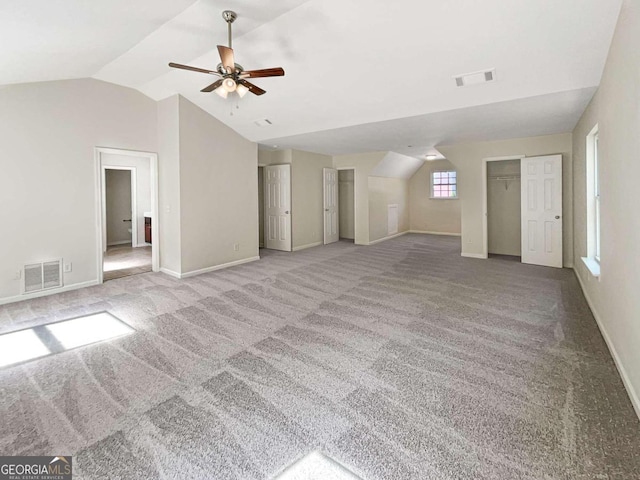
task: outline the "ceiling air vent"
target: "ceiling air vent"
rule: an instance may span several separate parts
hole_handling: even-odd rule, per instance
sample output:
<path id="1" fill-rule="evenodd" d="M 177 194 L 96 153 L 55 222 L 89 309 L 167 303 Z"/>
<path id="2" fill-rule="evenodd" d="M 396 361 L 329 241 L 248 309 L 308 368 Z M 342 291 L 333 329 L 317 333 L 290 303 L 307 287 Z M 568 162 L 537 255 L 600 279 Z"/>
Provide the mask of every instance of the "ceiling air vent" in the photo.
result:
<path id="1" fill-rule="evenodd" d="M 254 124 L 260 127 L 271 125 L 272 125 L 272 122 L 268 119 L 264 118 L 266 119 L 262 119 L 254 121 Z"/>
<path id="2" fill-rule="evenodd" d="M 459 87 L 474 85 L 495 81 L 496 77 L 495 73 L 495 69 L 490 69 L 483 71 L 475 72 L 459 75 L 454 77 L 457 85 Z"/>
<path id="3" fill-rule="evenodd" d="M 30 293 L 62 286 L 62 259 L 53 261 L 24 265 L 24 293 Z"/>

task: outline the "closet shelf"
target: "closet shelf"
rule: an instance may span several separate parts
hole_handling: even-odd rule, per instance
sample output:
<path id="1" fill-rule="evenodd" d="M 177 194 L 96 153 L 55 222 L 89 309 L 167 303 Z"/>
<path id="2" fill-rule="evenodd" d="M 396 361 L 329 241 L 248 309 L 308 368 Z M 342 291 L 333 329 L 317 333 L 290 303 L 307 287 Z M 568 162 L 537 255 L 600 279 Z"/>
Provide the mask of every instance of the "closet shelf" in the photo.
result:
<path id="1" fill-rule="evenodd" d="M 492 176 L 488 178 L 491 180 L 499 180 L 503 181 L 514 180 L 518 180 L 521 178 L 520 175 L 513 175 L 509 176 Z"/>

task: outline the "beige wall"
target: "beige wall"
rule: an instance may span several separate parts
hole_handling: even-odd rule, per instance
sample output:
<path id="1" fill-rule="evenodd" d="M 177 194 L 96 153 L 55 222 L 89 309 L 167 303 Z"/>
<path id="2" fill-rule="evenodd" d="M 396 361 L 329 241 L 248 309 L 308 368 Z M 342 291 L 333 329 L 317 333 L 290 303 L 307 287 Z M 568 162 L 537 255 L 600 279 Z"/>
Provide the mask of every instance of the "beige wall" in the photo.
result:
<path id="1" fill-rule="evenodd" d="M 257 145 L 245 139 L 228 127 L 180 95 L 179 101 L 180 196 L 181 260 L 181 273 L 183 274 L 256 257 L 258 253 L 258 192 L 256 179 L 257 169 Z M 234 251 L 234 244 L 239 244 L 239 251 Z"/>
<path id="2" fill-rule="evenodd" d="M 398 233 L 409 231 L 409 186 L 408 181 L 404 179 L 370 176 L 368 180 L 369 196 L 369 242 L 371 243 L 389 236 L 388 229 L 388 205 L 398 205 Z"/>
<path id="3" fill-rule="evenodd" d="M 73 272 L 63 274 L 66 287 L 97 281 L 97 253 L 96 164 L 93 147 L 99 146 L 156 152 L 156 103 L 137 91 L 92 79 L 84 79 L 3 86 L 0 90 L 0 136 L 2 173 L 0 177 L 0 220 L 3 230 L 0 240 L 0 300 L 20 296 L 22 282 L 13 277 L 26 263 L 60 258 L 73 263 Z"/>
<path id="4" fill-rule="evenodd" d="M 323 243 L 323 168 L 333 168 L 333 157 L 304 151 L 287 149 L 274 151 L 264 150 L 258 150 L 258 164 L 264 166 L 280 164 L 291 164 L 292 238 L 292 248 L 296 250 Z"/>
<path id="5" fill-rule="evenodd" d="M 158 137 L 159 189 L 159 206 L 160 264 L 161 268 L 175 273 L 181 273 L 180 197 L 180 159 L 179 136 L 179 98 L 177 95 L 159 102 L 157 106 L 157 112 L 158 132 L 162 132 Z"/>
<path id="6" fill-rule="evenodd" d="M 127 230 L 132 227 L 132 223 L 122 221 L 131 218 L 132 211 L 131 178 L 131 171 L 127 170 L 116 170 L 110 169 L 105 171 L 105 195 L 106 229 L 107 245 L 117 245 L 132 242 L 132 234 Z"/>
<path id="7" fill-rule="evenodd" d="M 340 238 L 351 239 L 355 239 L 355 211 L 354 182 L 355 176 L 353 170 L 341 170 L 338 172 L 339 186 L 339 234 Z"/>
<path id="8" fill-rule="evenodd" d="M 521 164 L 520 160 L 511 160 L 507 161 L 487 162 L 487 202 L 488 236 L 488 253 L 495 254 L 521 256 L 521 183 L 519 178 L 510 180 L 497 180 L 491 177 L 520 177 Z"/>
<path id="9" fill-rule="evenodd" d="M 575 269 L 604 335 L 608 342 L 639 415 L 640 411 L 640 320 L 640 229 L 640 190 L 637 185 L 640 178 L 640 48 L 640 2 L 624 0 L 621 12 L 599 89 L 573 132 L 575 233 Z M 586 192 L 586 136 L 597 123 L 599 128 L 600 185 L 601 189 L 601 275 L 599 279 L 592 276 L 579 258 L 587 255 Z"/>
<path id="10" fill-rule="evenodd" d="M 410 229 L 415 231 L 441 233 L 460 234 L 461 228 L 461 203 L 459 199 L 431 199 L 431 175 L 432 171 L 455 170 L 455 166 L 446 160 L 427 162 L 409 179 Z"/>
<path id="11" fill-rule="evenodd" d="M 258 164 L 263 166 L 281 164 L 291 164 L 292 162 L 293 151 L 291 149 L 283 150 L 274 150 L 276 151 L 258 149 Z"/>
<path id="12" fill-rule="evenodd" d="M 563 134 L 524 138 L 490 142 L 482 142 L 449 146 L 438 146 L 439 150 L 455 165 L 458 173 L 458 187 L 461 204 L 462 255 L 483 256 L 483 186 L 482 169 L 483 159 L 488 158 L 520 155 L 535 156 L 562 154 L 563 165 L 563 254 L 565 266 L 573 266 L 573 248 L 572 165 L 572 134 Z"/>
<path id="13" fill-rule="evenodd" d="M 333 157 L 297 150 L 292 150 L 292 228 L 293 248 L 298 249 L 323 242 L 323 168 L 333 168 Z"/>

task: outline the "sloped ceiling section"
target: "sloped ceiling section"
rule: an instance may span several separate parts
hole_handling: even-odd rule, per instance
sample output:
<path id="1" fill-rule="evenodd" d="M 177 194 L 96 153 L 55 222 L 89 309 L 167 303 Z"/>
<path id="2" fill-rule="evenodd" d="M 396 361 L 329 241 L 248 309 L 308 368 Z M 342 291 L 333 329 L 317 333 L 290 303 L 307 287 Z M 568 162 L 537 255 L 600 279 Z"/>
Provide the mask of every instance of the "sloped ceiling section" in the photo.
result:
<path id="1" fill-rule="evenodd" d="M 15 1 L 3 0 L 0 4 L 0 84 L 23 83 L 65 79 L 90 77 L 106 65 L 115 60 L 191 5 L 196 0 L 118 0 L 98 1 L 76 0 L 41 0 Z M 138 69 L 133 69 L 129 74 L 136 75 Z"/>
<path id="2" fill-rule="evenodd" d="M 539 118 L 544 115 L 557 133 L 571 130 L 585 105 L 584 99 L 598 87 L 622 0 L 374 0 L 346 2 L 342 0 L 115 0 L 90 2 L 77 0 L 0 1 L 0 84 L 92 77 L 136 89 L 158 101 L 179 93 L 251 141 L 269 145 L 275 139 L 296 139 L 286 147 L 329 153 L 381 150 L 420 156 L 402 149 L 420 145 L 426 154 L 431 146 L 454 139 L 460 130 L 458 120 L 464 120 L 469 138 L 478 130 L 488 139 L 533 135 L 545 129 Z M 254 79 L 256 84 L 267 91 L 267 95 L 224 100 L 213 93 L 200 93 L 200 89 L 211 83 L 211 76 L 168 68 L 169 61 L 214 69 L 219 62 L 215 45 L 227 43 L 227 29 L 220 12 L 229 8 L 239 13 L 233 26 L 236 61 L 248 69 L 283 66 L 286 77 Z M 332 150 L 329 140 L 309 136 L 321 131 L 341 134 L 341 129 L 399 121 L 391 126 L 399 135 L 381 135 L 378 128 L 360 130 L 352 142 L 348 135 L 339 138 L 341 146 Z M 495 67 L 496 81 L 480 85 L 458 88 L 454 76 Z M 442 125 L 420 128 L 421 116 L 440 115 L 455 111 L 463 116 Z M 519 102 L 535 98 L 544 100 L 536 115 L 528 115 Z M 475 109 L 497 104 L 503 107 L 482 117 L 465 117 Z M 405 133 L 401 125 L 404 119 L 418 119 Z M 255 120 L 270 119 L 269 127 L 259 127 Z M 555 109 L 552 100 L 557 94 L 563 108 Z M 376 143 L 362 150 L 361 143 Z"/>
<path id="3" fill-rule="evenodd" d="M 397 178 L 408 180 L 417 172 L 419 168 L 423 165 L 424 161 L 394 152 L 387 152 L 387 153 L 380 163 L 371 171 L 370 176 Z"/>
<path id="4" fill-rule="evenodd" d="M 235 44 L 244 36 L 281 15 L 305 2 L 307 0 L 280 0 L 276 2 L 259 2 L 248 0 L 199 0 L 149 35 L 123 55 L 106 65 L 93 76 L 98 79 L 139 89 L 144 93 L 158 100 L 177 93 L 197 92 L 207 84 L 208 76 L 170 69 L 166 64 L 170 61 L 213 69 L 220 61 L 216 48 L 217 44 L 228 45 L 227 25 L 220 14 L 225 10 L 232 10 L 237 12 L 240 18 L 232 24 L 234 46 L 238 53 L 245 53 Z M 211 95 L 195 95 L 196 100 L 203 100 Z M 252 49 L 248 44 L 246 50 L 256 50 L 255 45 Z M 235 60 L 240 64 L 242 57 Z"/>
<path id="5" fill-rule="evenodd" d="M 223 100 L 214 94 L 203 94 L 198 91 L 209 83 L 207 76 L 185 71 L 170 71 L 139 84 L 141 77 L 136 78 L 137 88 L 156 99 L 175 93 L 181 94 L 253 141 L 264 142 L 272 139 L 517 100 L 592 88 L 598 86 L 621 0 L 513 0 L 453 1 L 447 0 L 369 0 L 365 3 L 336 0 L 308 0 L 242 34 L 244 17 L 262 9 L 270 10 L 281 2 L 246 2 L 234 26 L 240 34 L 233 43 L 238 63 L 247 68 L 285 67 L 286 77 L 258 79 L 254 82 L 268 93 L 259 97 L 248 95 L 239 102 Z M 223 23 L 213 13 L 210 50 L 191 59 L 192 52 L 172 50 L 164 60 L 211 67 L 219 62 L 214 44 L 227 41 Z M 462 88 L 456 87 L 454 76 L 487 68 L 496 68 L 496 82 Z M 257 126 L 254 122 L 265 117 L 272 121 L 268 127 Z M 496 118 L 486 118 L 482 122 L 490 125 Z M 384 150 L 397 151 L 397 147 L 389 145 Z M 175 44 L 181 44 L 180 35 L 175 35 Z"/>

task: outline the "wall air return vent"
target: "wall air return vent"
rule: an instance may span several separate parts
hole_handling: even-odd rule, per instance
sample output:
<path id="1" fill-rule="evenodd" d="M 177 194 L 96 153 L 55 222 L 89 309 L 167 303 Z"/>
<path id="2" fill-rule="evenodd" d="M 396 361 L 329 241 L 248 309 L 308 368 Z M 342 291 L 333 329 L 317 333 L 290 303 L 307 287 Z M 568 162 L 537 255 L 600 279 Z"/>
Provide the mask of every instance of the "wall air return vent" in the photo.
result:
<path id="1" fill-rule="evenodd" d="M 481 84 L 496 81 L 496 76 L 495 69 L 491 69 L 482 71 L 469 73 L 455 76 L 455 82 L 458 87 L 468 86 Z"/>
<path id="2" fill-rule="evenodd" d="M 254 124 L 258 126 L 258 127 L 262 127 L 272 125 L 272 121 L 269 121 L 271 120 L 264 118 L 266 119 L 262 119 L 254 121 Z"/>
<path id="3" fill-rule="evenodd" d="M 54 288 L 62 287 L 62 259 L 53 261 L 24 265 L 24 293 L 31 293 Z"/>

